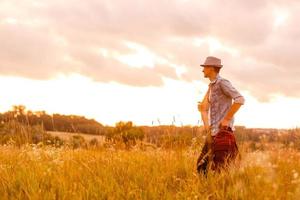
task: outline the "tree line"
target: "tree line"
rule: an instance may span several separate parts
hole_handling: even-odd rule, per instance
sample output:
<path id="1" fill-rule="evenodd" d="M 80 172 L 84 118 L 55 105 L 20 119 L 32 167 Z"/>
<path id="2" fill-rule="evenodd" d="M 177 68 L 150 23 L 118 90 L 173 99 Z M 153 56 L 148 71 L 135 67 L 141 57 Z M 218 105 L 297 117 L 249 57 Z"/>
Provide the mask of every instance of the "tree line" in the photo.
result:
<path id="1" fill-rule="evenodd" d="M 52 115 L 48 114 L 44 111 L 35 111 L 27 110 L 25 106 L 21 105 L 16 105 L 12 107 L 12 110 L 0 114 L 0 119 L 1 123 L 6 123 L 10 121 L 16 121 L 20 123 L 30 125 L 28 126 L 42 125 L 45 130 L 48 131 L 72 132 L 84 133 L 89 134 L 104 135 L 104 126 L 100 123 L 93 119 L 88 119 L 83 116 L 54 114 Z"/>

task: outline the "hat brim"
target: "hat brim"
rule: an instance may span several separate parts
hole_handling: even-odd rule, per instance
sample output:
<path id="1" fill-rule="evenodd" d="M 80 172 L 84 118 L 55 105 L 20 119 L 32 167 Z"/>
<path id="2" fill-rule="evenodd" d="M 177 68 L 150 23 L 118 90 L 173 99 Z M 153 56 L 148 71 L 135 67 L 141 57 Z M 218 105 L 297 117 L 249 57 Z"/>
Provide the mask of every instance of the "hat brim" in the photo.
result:
<path id="1" fill-rule="evenodd" d="M 205 64 L 199 66 L 206 67 L 210 66 L 213 67 L 219 67 L 220 68 L 224 66 L 222 65 L 203 65 Z"/>

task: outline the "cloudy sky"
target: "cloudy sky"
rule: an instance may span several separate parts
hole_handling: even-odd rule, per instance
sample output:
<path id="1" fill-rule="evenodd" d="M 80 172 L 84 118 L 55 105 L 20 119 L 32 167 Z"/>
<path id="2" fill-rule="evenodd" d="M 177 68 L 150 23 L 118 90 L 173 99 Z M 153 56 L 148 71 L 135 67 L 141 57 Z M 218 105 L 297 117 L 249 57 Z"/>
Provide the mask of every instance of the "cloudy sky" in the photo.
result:
<path id="1" fill-rule="evenodd" d="M 210 55 L 220 57 L 224 65 L 220 75 L 228 79 L 245 97 L 246 101 L 236 115 L 235 124 L 251 127 L 293 128 L 300 125 L 300 28 L 299 24 L 300 14 L 300 2 L 295 0 L 255 0 L 251 1 L 231 0 L 227 1 L 215 0 L 192 1 L 188 0 L 89 0 L 85 1 L 73 0 L 0 0 L 0 82 L 1 86 L 0 103 L 1 111 L 9 110 L 12 105 L 22 104 L 33 110 L 45 110 L 49 113 L 77 114 L 96 119 L 103 124 L 112 125 L 121 120 L 130 120 L 139 125 L 175 124 L 180 125 L 199 124 L 200 115 L 197 109 L 197 101 L 201 100 L 206 91 L 209 81 L 203 77 L 202 69 L 199 65 Z"/>

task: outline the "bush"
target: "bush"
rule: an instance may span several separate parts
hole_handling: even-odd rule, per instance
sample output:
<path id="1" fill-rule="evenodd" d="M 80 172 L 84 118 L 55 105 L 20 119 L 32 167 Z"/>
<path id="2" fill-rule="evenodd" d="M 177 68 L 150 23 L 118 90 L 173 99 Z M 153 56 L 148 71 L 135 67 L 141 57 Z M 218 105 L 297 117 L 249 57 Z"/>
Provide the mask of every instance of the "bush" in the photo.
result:
<path id="1" fill-rule="evenodd" d="M 70 140 L 70 144 L 73 149 L 81 148 L 84 147 L 82 148 L 87 148 L 87 144 L 84 138 L 85 137 L 83 137 L 79 135 L 76 135 L 72 136 Z"/>
<path id="2" fill-rule="evenodd" d="M 29 143 L 30 144 L 36 144 L 40 143 L 47 144 L 53 144 L 57 143 L 58 139 L 59 138 L 55 138 L 46 132 L 41 125 L 30 126 L 26 125 L 23 124 L 16 121 L 9 121 L 9 122 L 1 124 L 0 129 L 0 144 L 5 144 L 12 143 L 18 146 Z"/>
<path id="3" fill-rule="evenodd" d="M 131 121 L 127 122 L 123 122 L 121 121 L 117 123 L 116 124 L 115 128 L 108 128 L 106 133 L 106 137 L 108 141 L 115 143 L 118 143 L 123 142 L 127 148 L 131 146 L 136 144 L 136 140 L 143 140 L 145 135 L 143 130 L 141 128 L 134 126 L 132 122 Z"/>
<path id="4" fill-rule="evenodd" d="M 93 138 L 93 139 L 89 141 L 89 146 L 96 147 L 100 146 L 99 145 L 99 143 L 97 139 L 95 138 Z"/>

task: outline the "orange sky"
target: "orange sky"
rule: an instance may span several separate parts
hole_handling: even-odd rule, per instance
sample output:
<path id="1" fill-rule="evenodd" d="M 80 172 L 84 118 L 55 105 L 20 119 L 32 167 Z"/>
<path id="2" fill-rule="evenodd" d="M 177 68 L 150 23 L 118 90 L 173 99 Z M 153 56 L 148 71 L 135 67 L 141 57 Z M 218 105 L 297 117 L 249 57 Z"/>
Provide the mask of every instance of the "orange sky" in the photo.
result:
<path id="1" fill-rule="evenodd" d="M 85 1 L 73 0 L 60 1 L 56 0 L 39 1 L 35 0 L 1 0 L 0 5 L 0 82 L 2 91 L 0 97 L 0 111 L 6 111 L 14 104 L 23 104 L 33 110 L 45 110 L 50 113 L 78 114 L 97 119 L 100 123 L 112 125 L 119 120 L 131 120 L 139 125 L 164 124 L 171 124 L 174 118 L 177 125 L 197 124 L 200 116 L 197 110 L 197 101 L 201 100 L 207 88 L 209 81 L 203 77 L 199 64 L 203 62 L 206 56 L 213 55 L 222 58 L 224 66 L 220 75 L 228 79 L 246 98 L 245 104 L 236 115 L 235 124 L 250 127 L 292 128 L 300 125 L 300 83 L 299 79 L 300 71 L 300 29 L 298 25 L 300 14 L 300 2 L 292 1 L 269 1 L 265 0 L 243 1 L 228 1 L 226 5 L 217 0 L 203 1 L 176 0 L 172 2 L 161 0 L 135 2 L 127 0 L 122 1 L 96 0 Z"/>

